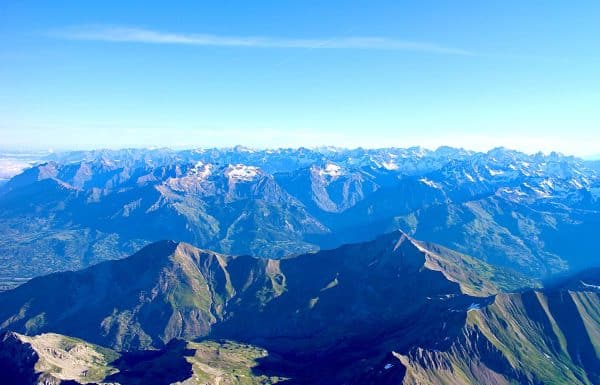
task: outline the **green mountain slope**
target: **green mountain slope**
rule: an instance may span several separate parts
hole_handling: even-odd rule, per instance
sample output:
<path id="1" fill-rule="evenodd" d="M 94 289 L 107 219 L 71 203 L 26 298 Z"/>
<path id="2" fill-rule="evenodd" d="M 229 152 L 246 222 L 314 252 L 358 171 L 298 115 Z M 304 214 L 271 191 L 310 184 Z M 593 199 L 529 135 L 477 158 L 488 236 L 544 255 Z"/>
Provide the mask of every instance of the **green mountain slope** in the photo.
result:
<path id="1" fill-rule="evenodd" d="M 546 291 L 528 291 L 521 294 L 499 294 L 491 305 L 484 308 L 470 311 L 462 332 L 449 349 L 443 351 L 415 348 L 405 355 L 395 355 L 407 369 L 403 384 L 511 384 L 600 384 L 600 300 L 599 291 L 574 291 L 561 289 Z"/>
<path id="2" fill-rule="evenodd" d="M 498 269 L 465 255 L 431 244 L 418 242 L 398 231 L 368 242 L 278 260 L 227 256 L 198 249 L 186 244 L 167 241 L 152 244 L 127 259 L 105 262 L 78 272 L 58 273 L 35 279 L 15 289 L 0 294 L 0 328 L 28 335 L 51 332 L 72 336 L 120 351 L 121 358 L 97 364 L 107 375 L 104 382 L 162 384 L 187 380 L 186 384 L 219 383 L 272 383 L 287 377 L 290 384 L 515 384 L 598 384 L 600 313 L 598 271 L 587 271 L 547 289 L 510 291 L 538 285 L 513 272 Z M 169 374 L 151 372 L 151 367 L 170 367 Z"/>
<path id="3" fill-rule="evenodd" d="M 593 262 L 596 254 L 596 248 L 586 239 L 592 239 L 598 231 L 598 211 L 585 209 L 574 209 L 555 203 L 542 201 L 531 207 L 498 194 L 464 202 L 434 205 L 395 218 L 390 223 L 389 228 L 400 228 L 418 239 L 426 239 L 472 256 L 498 266 L 509 266 L 532 277 L 543 277 L 569 270 L 573 271 L 596 266 Z"/>
<path id="4" fill-rule="evenodd" d="M 59 273 L 37 278 L 11 291 L 0 294 L 0 328 L 30 334 L 53 332 L 80 337 L 93 342 L 123 350 L 162 346 L 173 338 L 192 339 L 209 335 L 240 339 L 247 335 L 258 340 L 265 338 L 284 346 L 287 340 L 314 345 L 316 340 L 326 346 L 361 332 L 403 322 L 424 307 L 446 306 L 447 301 L 471 301 L 462 294 L 484 297 L 507 287 L 517 288 L 529 282 L 515 273 L 511 282 L 494 282 L 495 272 L 490 266 L 446 249 L 418 243 L 398 231 L 366 243 L 343 246 L 337 249 L 276 260 L 263 259 L 244 256 L 232 257 L 198 249 L 186 244 L 167 241 L 155 243 L 126 259 L 101 263 L 82 271 Z"/>

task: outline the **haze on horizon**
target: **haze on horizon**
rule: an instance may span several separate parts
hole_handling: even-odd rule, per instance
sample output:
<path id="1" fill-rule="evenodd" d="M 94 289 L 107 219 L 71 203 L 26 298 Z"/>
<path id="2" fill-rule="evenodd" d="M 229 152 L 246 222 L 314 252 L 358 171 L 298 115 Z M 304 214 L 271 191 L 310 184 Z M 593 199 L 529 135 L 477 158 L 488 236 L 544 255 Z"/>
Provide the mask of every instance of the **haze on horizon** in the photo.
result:
<path id="1" fill-rule="evenodd" d="M 50 5 L 43 2 L 6 3 L 0 18 L 0 84 L 0 148 L 14 150 L 64 150 L 162 146 L 175 148 L 248 146 L 257 148 L 338 146 L 343 147 L 423 147 L 433 149 L 444 145 L 482 151 L 501 146 L 529 153 L 558 151 L 565 154 L 597 158 L 600 140 L 600 54 L 595 48 L 600 31 L 596 18 L 600 4 L 590 3 L 583 5 L 506 2 L 499 4 L 404 2 L 385 1 L 375 4 L 330 2 L 323 4 L 300 2 L 209 5 L 198 4 L 185 8 L 148 5 L 124 7 L 115 1 L 77 7 L 60 0 Z"/>

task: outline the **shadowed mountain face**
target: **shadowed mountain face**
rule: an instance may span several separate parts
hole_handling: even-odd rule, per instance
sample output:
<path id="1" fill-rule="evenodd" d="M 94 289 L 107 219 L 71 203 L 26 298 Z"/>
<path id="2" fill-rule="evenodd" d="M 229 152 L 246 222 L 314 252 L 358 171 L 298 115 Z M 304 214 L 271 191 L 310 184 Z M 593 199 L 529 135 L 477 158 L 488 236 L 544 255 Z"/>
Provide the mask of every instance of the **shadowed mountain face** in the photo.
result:
<path id="1" fill-rule="evenodd" d="M 22 353 L 17 363 L 5 357 L 4 364 L 40 379 L 71 372 L 74 359 L 80 374 L 92 367 L 109 382 L 162 384 L 188 379 L 192 383 L 234 383 L 235 373 L 245 373 L 249 383 L 272 383 L 325 384 L 536 384 L 597 384 L 599 372 L 600 288 L 597 271 L 587 271 L 545 290 L 495 295 L 504 287 L 529 286 L 531 281 L 436 245 L 418 242 L 397 231 L 370 242 L 348 245 L 332 250 L 276 260 L 226 256 L 170 241 L 157 242 L 126 259 L 105 262 L 78 272 L 59 273 L 37 278 L 0 296 L 1 328 L 31 335 L 48 331 L 77 337 L 124 352 L 120 359 L 113 351 L 101 350 L 102 359 L 90 360 L 100 348 L 89 344 L 77 349 L 65 349 L 64 337 L 30 337 L 8 334 L 0 352 L 29 349 L 21 343 L 31 344 L 38 357 Z M 48 346 L 63 351 L 57 361 L 43 353 Z M 172 368 L 161 373 L 152 373 L 155 367 Z M 135 352 L 152 346 L 161 350 Z M 205 341 L 185 343 L 181 339 Z M 82 381 L 74 375 L 67 378 Z"/>
<path id="2" fill-rule="evenodd" d="M 494 264 L 511 268 L 537 278 L 565 271 L 593 266 L 595 245 L 591 240 L 599 230 L 600 182 L 592 163 L 560 155 L 527 155 L 502 148 L 479 154 L 445 147 L 433 152 L 421 149 L 336 150 L 324 149 L 317 151 L 303 149 L 253 151 L 243 148 L 225 150 L 174 151 L 166 150 L 133 150 L 56 154 L 48 162 L 29 169 L 7 181 L 0 189 L 0 287 L 13 285 L 26 278 L 58 271 L 79 269 L 104 260 L 122 258 L 150 243 L 163 239 L 172 239 L 219 252 L 275 258 L 372 239 L 380 234 L 400 229 L 418 238 L 432 241 Z"/>
<path id="3" fill-rule="evenodd" d="M 396 232 L 366 243 L 349 245 L 337 249 L 278 260 L 261 259 L 247 256 L 231 257 L 197 249 L 187 244 L 166 241 L 155 243 L 126 259 L 101 263 L 83 271 L 59 273 L 34 279 L 12 291 L 0 294 L 0 327 L 28 334 L 50 331 L 83 338 L 91 342 L 126 350 L 161 346 L 174 338 L 192 339 L 208 335 L 268 345 L 281 351 L 297 349 L 302 346 L 327 349 L 343 341 L 349 341 L 367 332 L 377 333 L 382 329 L 399 327 L 424 312 L 441 314 L 430 322 L 433 328 L 445 316 L 449 307 L 463 307 L 474 301 L 462 292 L 474 290 L 466 278 L 464 288 L 446 277 L 456 280 L 451 269 L 443 273 L 438 271 L 449 265 L 439 253 L 429 252 L 402 233 Z M 483 288 L 474 294 L 483 295 L 494 288 Z M 455 258 L 454 265 L 465 263 Z"/>

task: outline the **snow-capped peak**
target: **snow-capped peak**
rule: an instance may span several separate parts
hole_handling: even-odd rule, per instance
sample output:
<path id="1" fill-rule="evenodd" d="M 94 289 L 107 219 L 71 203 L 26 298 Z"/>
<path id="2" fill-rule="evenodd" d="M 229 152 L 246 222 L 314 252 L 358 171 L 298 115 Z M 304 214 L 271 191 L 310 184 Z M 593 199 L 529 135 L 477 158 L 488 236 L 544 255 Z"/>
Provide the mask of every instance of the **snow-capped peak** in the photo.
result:
<path id="1" fill-rule="evenodd" d="M 395 170 L 399 169 L 399 167 L 397 163 L 393 160 L 388 161 L 390 162 L 383 161 L 381 162 L 381 166 L 386 169 L 389 170 Z"/>
<path id="2" fill-rule="evenodd" d="M 249 166 L 241 164 L 234 165 L 229 165 L 226 169 L 224 173 L 228 178 L 232 180 L 236 180 L 251 181 L 257 176 L 259 172 L 259 168 L 254 166 Z"/>
<path id="3" fill-rule="evenodd" d="M 319 175 L 323 176 L 326 175 L 333 177 L 336 177 L 342 174 L 342 171 L 340 166 L 333 163 L 327 163 L 324 168 L 319 169 Z"/>
<path id="4" fill-rule="evenodd" d="M 211 175 L 212 171 L 212 165 L 210 164 L 205 164 L 201 161 L 198 161 L 189 171 L 189 175 L 192 176 L 196 176 L 198 180 L 199 179 L 203 180 L 207 178 Z"/>

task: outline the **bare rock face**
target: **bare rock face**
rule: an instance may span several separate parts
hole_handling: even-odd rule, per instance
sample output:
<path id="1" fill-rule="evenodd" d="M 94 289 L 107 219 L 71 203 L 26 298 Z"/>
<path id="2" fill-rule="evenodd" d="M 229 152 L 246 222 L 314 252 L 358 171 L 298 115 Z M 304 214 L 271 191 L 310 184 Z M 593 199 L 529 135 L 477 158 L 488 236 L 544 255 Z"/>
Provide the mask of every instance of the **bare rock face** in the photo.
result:
<path id="1" fill-rule="evenodd" d="M 5 381 L 9 384 L 36 384 L 37 377 L 34 368 L 39 359 L 38 355 L 30 344 L 24 343 L 20 339 L 18 334 L 11 332 L 5 332 L 0 337 L 0 370 Z M 55 384 L 55 382 L 46 382 L 49 384 Z"/>
<path id="2" fill-rule="evenodd" d="M 31 344 L 19 334 L 11 332 L 5 332 L 0 338 L 0 371 L 2 374 L 2 383 L 6 385 L 74 385 L 80 383 L 74 380 L 65 380 L 54 376 L 53 374 L 45 372 L 39 372 L 37 368 L 40 361 L 40 356 Z M 64 365 L 69 365 L 68 360 L 64 360 Z"/>
<path id="3" fill-rule="evenodd" d="M 0 342 L 0 369 L 2 373 L 2 385 L 59 385 L 84 384 L 96 384 L 119 370 L 110 364 L 118 358 L 119 354 L 109 349 L 94 345 L 82 340 L 53 333 L 47 333 L 34 336 L 27 336 L 12 332 L 5 332 L 2 336 Z"/>

